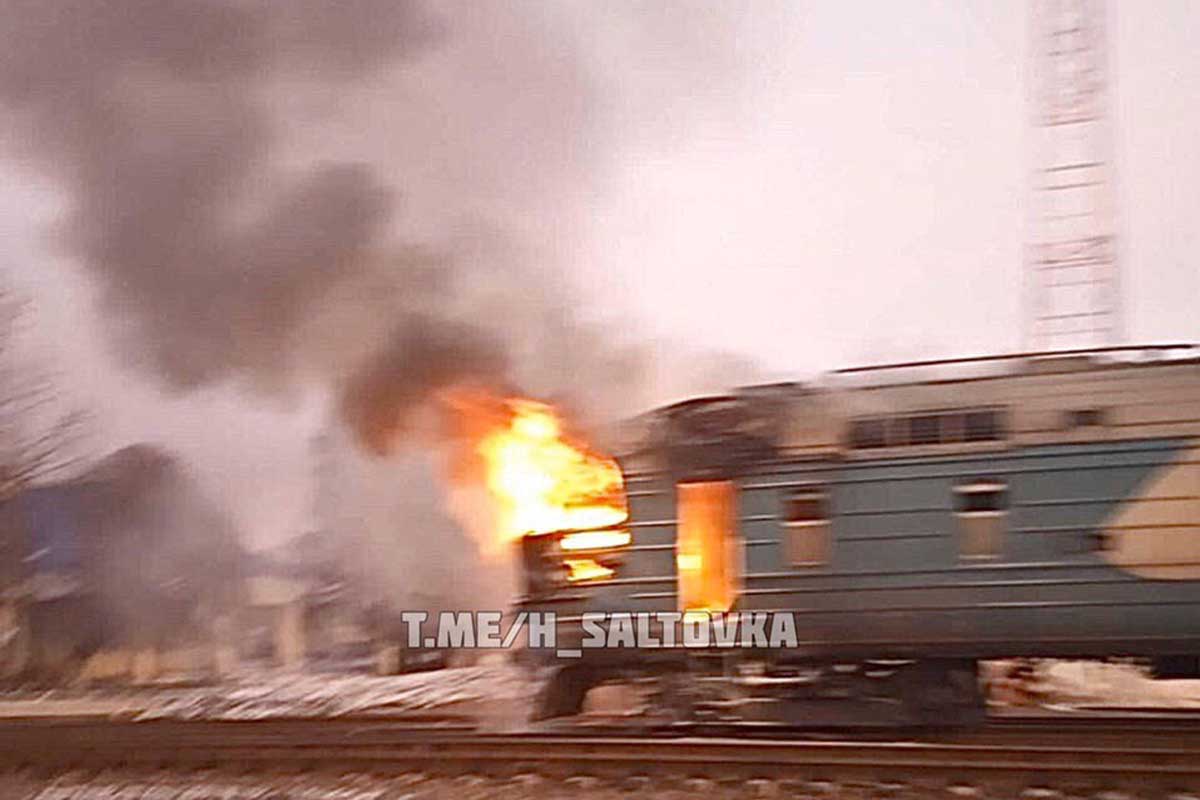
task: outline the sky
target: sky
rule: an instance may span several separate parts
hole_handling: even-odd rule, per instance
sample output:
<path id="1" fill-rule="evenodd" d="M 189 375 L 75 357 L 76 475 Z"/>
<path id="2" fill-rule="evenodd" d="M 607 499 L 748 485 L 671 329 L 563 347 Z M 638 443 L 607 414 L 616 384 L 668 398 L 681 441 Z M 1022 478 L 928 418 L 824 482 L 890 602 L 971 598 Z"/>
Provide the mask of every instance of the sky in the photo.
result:
<path id="1" fill-rule="evenodd" d="M 1030 164 L 1027 92 L 1029 21 L 1024 2 L 666 2 L 510 1 L 481 5 L 451 0 L 429 5 L 441 37 L 395 64 L 327 86 L 302 69 L 275 74 L 255 97 L 277 123 L 270 154 L 282 171 L 332 159 L 365 160 L 400 198 L 382 239 L 446 245 L 471 264 L 519 260 L 529 270 L 474 273 L 468 295 L 496 293 L 495 309 L 518 309 L 523 296 L 566 297 L 571 324 L 647 352 L 647 386 L 628 403 L 634 408 L 748 380 L 792 379 L 855 363 L 1001 352 L 1021 346 L 1023 257 Z M 114 334 L 112 297 L 121 295 L 55 238 L 73 196 L 43 163 L 17 150 L 0 163 L 0 258 L 16 283 L 35 300 L 39 338 L 65 389 L 93 412 L 98 451 L 140 440 L 159 441 L 183 455 L 209 491 L 229 508 L 251 543 L 274 543 L 312 527 L 312 437 L 330 423 L 330 390 L 307 360 L 283 390 L 256 391 L 241 372 L 186 387 L 162 377 L 143 353 Z M 1196 220 L 1200 215 L 1200 76 L 1194 45 L 1200 35 L 1195 6 L 1185 0 L 1116 3 L 1110 10 L 1118 248 L 1128 341 L 1200 341 L 1200 268 Z M 327 361 L 351 360 L 387 311 L 352 307 L 309 347 Z M 567 353 L 558 380 L 594 380 Z"/>

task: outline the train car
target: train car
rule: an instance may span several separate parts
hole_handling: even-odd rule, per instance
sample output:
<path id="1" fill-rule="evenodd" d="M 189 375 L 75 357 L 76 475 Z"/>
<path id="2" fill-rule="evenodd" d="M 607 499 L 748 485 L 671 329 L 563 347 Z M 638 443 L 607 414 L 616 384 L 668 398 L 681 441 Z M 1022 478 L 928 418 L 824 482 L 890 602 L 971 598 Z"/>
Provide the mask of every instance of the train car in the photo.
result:
<path id="1" fill-rule="evenodd" d="M 630 516 L 617 535 L 580 540 L 575 531 L 527 538 L 522 544 L 525 591 L 519 609 L 555 612 L 559 647 L 533 656 L 552 671 L 536 711 L 540 718 L 577 713 L 589 689 L 615 680 L 653 686 L 657 705 L 675 715 L 746 716 L 746 709 L 765 709 L 785 720 L 813 719 L 835 699 L 915 723 L 977 719 L 984 707 L 976 673 L 984 659 L 1146 657 L 1173 675 L 1193 673 L 1200 651 L 1200 349 L 1183 344 L 916 362 L 842 370 L 809 384 L 762 386 L 680 403 L 639 417 L 621 459 Z M 787 611 L 796 623 L 795 647 L 726 649 L 623 647 L 560 652 L 579 640 L 585 613 Z"/>

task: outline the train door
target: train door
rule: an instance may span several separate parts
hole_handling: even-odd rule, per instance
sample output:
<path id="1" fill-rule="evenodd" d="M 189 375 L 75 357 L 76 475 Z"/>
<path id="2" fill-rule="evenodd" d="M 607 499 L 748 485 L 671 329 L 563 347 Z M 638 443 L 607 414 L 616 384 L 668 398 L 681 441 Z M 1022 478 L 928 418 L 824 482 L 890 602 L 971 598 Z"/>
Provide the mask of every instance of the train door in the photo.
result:
<path id="1" fill-rule="evenodd" d="M 740 590 L 741 572 L 741 543 L 737 528 L 737 512 L 736 489 L 732 481 L 681 482 L 677 487 L 677 521 L 676 560 L 678 580 L 679 611 L 726 611 L 732 608 Z"/>

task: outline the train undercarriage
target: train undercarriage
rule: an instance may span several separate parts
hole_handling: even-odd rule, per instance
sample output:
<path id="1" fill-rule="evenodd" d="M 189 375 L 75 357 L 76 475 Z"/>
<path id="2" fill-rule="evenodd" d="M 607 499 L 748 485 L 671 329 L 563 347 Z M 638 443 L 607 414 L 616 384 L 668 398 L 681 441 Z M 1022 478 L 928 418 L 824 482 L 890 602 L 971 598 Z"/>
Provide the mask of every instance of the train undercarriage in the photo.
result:
<path id="1" fill-rule="evenodd" d="M 536 720 L 575 716 L 584 711 L 589 692 L 603 686 L 626 686 L 627 707 L 619 713 L 652 724 L 699 723 L 757 723 L 816 727 L 869 726 L 959 727 L 981 724 L 986 716 L 986 704 L 977 662 L 969 659 L 937 659 L 916 661 L 798 662 L 761 661 L 742 656 L 691 654 L 651 669 L 589 664 L 572 664 L 553 668 L 538 697 L 534 714 Z"/>

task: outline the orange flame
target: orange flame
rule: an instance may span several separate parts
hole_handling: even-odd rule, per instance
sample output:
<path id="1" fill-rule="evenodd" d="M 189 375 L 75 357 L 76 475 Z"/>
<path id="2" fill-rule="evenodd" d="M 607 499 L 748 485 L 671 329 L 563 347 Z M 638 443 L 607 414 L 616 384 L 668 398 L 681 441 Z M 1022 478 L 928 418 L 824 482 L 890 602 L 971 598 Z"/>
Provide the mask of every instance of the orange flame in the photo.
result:
<path id="1" fill-rule="evenodd" d="M 569 558 L 564 561 L 569 571 L 567 578 L 568 582 L 577 582 L 608 579 L 614 575 L 614 570 L 604 566 L 590 558 L 580 559 Z"/>
<path id="2" fill-rule="evenodd" d="M 449 399 L 451 407 L 457 411 L 473 444 L 473 453 L 483 468 L 483 481 L 495 505 L 495 536 L 503 542 L 514 541 L 524 536 L 564 531 L 587 531 L 619 525 L 628 517 L 621 472 L 616 462 L 566 434 L 559 414 L 551 406 L 528 399 L 504 399 L 459 394 Z M 613 532 L 627 544 L 628 532 Z M 592 573 L 580 560 L 579 571 Z"/>

